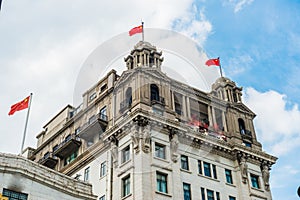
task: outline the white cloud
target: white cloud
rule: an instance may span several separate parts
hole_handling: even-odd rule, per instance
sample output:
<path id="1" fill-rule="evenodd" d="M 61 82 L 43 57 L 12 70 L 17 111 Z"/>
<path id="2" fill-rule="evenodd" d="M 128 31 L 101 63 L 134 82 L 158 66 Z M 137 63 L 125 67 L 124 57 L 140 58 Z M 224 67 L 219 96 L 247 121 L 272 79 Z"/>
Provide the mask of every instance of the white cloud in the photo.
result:
<path id="1" fill-rule="evenodd" d="M 300 111 L 297 104 L 292 104 L 292 108 L 289 108 L 290 102 L 287 101 L 286 95 L 279 93 L 275 91 L 259 92 L 252 88 L 247 88 L 245 92 L 245 102 L 257 115 L 255 122 L 256 128 L 256 132 L 259 138 L 261 138 L 267 148 L 268 148 L 277 156 L 286 154 L 291 151 L 291 150 L 300 146 L 300 128 L 299 124 L 300 118 Z"/>
<path id="2" fill-rule="evenodd" d="M 251 56 L 247 54 L 242 54 L 244 55 L 236 55 L 235 57 L 231 58 L 229 58 L 228 62 L 228 66 L 225 66 L 227 74 L 228 74 L 231 76 L 239 75 L 247 70 L 252 67 L 253 60 Z"/>
<path id="3" fill-rule="evenodd" d="M 203 8 L 199 10 L 196 5 L 193 5 L 190 9 L 191 9 L 191 11 L 183 16 L 182 16 L 175 21 L 174 26 L 173 28 L 177 31 L 181 32 L 187 36 L 192 38 L 196 41 L 201 45 L 205 42 L 209 34 L 212 30 L 212 26 L 211 24 L 206 18 L 204 14 L 204 10 Z"/>
<path id="4" fill-rule="evenodd" d="M 255 0 L 229 0 L 229 3 L 233 5 L 234 7 L 234 13 L 236 13 L 240 11 L 245 7 L 248 5 L 249 5 Z"/>

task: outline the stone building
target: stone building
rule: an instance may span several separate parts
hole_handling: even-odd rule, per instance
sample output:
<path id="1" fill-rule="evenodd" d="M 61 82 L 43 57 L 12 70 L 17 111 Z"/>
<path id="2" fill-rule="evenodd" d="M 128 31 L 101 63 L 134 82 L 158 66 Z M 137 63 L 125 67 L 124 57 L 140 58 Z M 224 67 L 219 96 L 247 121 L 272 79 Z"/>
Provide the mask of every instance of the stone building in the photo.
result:
<path id="1" fill-rule="evenodd" d="M 37 135 L 37 147 L 32 153 L 30 159 L 40 164 L 69 176 L 86 182 L 92 185 L 93 194 L 100 200 L 134 199 L 136 200 L 189 199 L 210 200 L 272 200 L 269 182 L 270 168 L 275 162 L 276 158 L 262 151 L 262 146 L 257 140 L 253 120 L 255 115 L 242 101 L 242 88 L 226 77 L 219 77 L 212 86 L 210 92 L 205 92 L 168 77 L 161 69 L 163 60 L 162 53 L 158 51 L 156 47 L 147 42 L 140 41 L 125 59 L 127 69 L 120 76 L 113 70 L 100 80 L 96 84 L 83 94 L 82 104 L 76 107 L 68 105 L 64 108 L 43 127 L 43 131 Z"/>

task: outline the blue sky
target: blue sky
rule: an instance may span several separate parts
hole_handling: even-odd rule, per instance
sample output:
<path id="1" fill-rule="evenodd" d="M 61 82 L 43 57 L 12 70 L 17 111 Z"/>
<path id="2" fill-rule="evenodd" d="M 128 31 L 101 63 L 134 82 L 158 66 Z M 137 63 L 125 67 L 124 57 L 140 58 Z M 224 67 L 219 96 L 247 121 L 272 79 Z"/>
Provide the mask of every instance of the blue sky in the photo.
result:
<path id="1" fill-rule="evenodd" d="M 121 33 L 127 32 L 131 28 L 139 24 L 142 18 L 145 22 L 145 26 L 151 28 L 157 28 L 177 31 L 191 38 L 200 45 L 209 57 L 220 57 L 223 70 L 226 76 L 235 81 L 238 85 L 243 87 L 244 102 L 257 114 L 255 121 L 257 136 L 267 152 L 279 157 L 271 172 L 271 184 L 274 200 L 288 199 L 292 200 L 297 199 L 296 190 L 300 183 L 300 163 L 299 159 L 300 147 L 300 112 L 298 106 L 300 102 L 300 84 L 299 80 L 300 72 L 300 1 L 296 0 L 198 0 L 182 0 L 178 1 L 162 0 L 158 2 L 149 0 L 141 1 L 135 0 L 121 1 L 73 0 L 72 2 L 65 0 L 44 0 L 39 2 L 28 0 L 3 0 L 0 17 L 0 110 L 5 110 L 0 112 L 0 134 L 1 141 L 8 141 L 4 144 L 0 144 L 0 151 L 18 153 L 24 124 L 25 112 L 18 113 L 11 117 L 7 116 L 10 105 L 26 97 L 30 92 L 34 93 L 33 106 L 25 146 L 35 146 L 35 136 L 42 130 L 42 126 L 56 113 L 67 104 L 72 104 L 74 87 L 76 79 L 83 63 L 90 53 L 102 43 Z"/>

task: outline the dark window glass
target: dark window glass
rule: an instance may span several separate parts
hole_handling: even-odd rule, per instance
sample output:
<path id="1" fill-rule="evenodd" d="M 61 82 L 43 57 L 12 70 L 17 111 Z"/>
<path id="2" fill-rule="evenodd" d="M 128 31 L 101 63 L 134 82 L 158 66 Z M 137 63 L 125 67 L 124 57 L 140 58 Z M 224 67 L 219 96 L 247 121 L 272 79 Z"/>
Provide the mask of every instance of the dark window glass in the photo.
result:
<path id="1" fill-rule="evenodd" d="M 183 184 L 183 190 L 184 196 L 184 200 L 191 200 L 191 188 L 190 184 L 184 183 Z"/>
<path id="2" fill-rule="evenodd" d="M 181 169 L 188 170 L 189 170 L 188 159 L 188 157 L 183 155 L 181 155 Z"/>

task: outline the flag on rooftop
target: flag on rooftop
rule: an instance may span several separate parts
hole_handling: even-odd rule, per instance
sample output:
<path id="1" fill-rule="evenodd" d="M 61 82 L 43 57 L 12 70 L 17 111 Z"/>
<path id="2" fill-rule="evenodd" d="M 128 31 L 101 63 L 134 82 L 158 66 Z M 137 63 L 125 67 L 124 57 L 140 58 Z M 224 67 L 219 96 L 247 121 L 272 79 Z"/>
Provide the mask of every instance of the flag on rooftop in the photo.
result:
<path id="1" fill-rule="evenodd" d="M 142 25 L 135 27 L 130 30 L 129 32 L 129 36 L 131 36 L 138 33 L 142 33 L 143 31 L 143 25 Z"/>
<path id="2" fill-rule="evenodd" d="M 205 64 L 208 66 L 215 65 L 216 66 L 220 66 L 220 62 L 219 58 L 213 58 L 215 59 L 211 59 L 207 60 Z"/>

